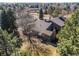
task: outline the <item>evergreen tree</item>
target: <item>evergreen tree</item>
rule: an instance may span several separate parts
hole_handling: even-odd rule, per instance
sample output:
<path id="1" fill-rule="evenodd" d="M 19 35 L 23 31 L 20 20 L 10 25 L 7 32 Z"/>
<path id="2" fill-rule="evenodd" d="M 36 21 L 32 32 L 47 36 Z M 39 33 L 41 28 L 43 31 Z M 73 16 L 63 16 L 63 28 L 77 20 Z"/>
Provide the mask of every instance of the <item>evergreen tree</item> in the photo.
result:
<path id="1" fill-rule="evenodd" d="M 9 26 L 9 24 L 7 18 L 7 14 L 5 10 L 3 8 L 1 16 L 1 27 L 4 31 L 4 29 L 7 30 L 8 30 Z"/>
<path id="2" fill-rule="evenodd" d="M 60 12 L 60 8 L 51 6 L 49 6 L 48 10 L 48 14 L 54 17 L 57 17 L 61 11 Z"/>
<path id="3" fill-rule="evenodd" d="M 57 36 L 59 40 L 58 43 L 58 47 L 60 51 L 60 54 L 63 55 L 79 55 L 79 10 L 75 12 L 70 19 L 66 21 L 65 25 L 58 34 Z"/>
<path id="4" fill-rule="evenodd" d="M 48 14 L 51 15 L 52 15 L 54 10 L 55 10 L 55 7 L 49 6 L 48 9 Z"/>
<path id="5" fill-rule="evenodd" d="M 39 19 L 43 20 L 43 12 L 42 7 L 39 12 Z"/>
<path id="6" fill-rule="evenodd" d="M 14 12 L 10 9 L 6 10 L 8 11 L 3 10 L 1 16 L 1 26 L 3 30 L 7 30 L 9 32 L 13 32 L 16 28 L 15 23 L 16 17 L 15 19 Z"/>
<path id="7" fill-rule="evenodd" d="M 10 25 L 8 30 L 11 32 L 13 32 L 16 28 L 15 23 L 16 19 L 14 15 L 14 11 L 12 9 L 8 9 L 7 13 L 7 17 L 9 25 Z"/>
<path id="8" fill-rule="evenodd" d="M 55 8 L 55 9 L 52 14 L 53 17 L 57 17 L 58 16 L 60 12 L 59 8 Z"/>
<path id="9" fill-rule="evenodd" d="M 13 36 L 13 35 L 8 33 L 8 32 L 4 30 L 4 32 L 1 28 L 0 30 L 0 55 L 3 56 L 8 56 L 12 54 L 16 49 L 17 47 L 17 43 L 20 43 L 16 41 L 20 40 L 18 38 Z"/>

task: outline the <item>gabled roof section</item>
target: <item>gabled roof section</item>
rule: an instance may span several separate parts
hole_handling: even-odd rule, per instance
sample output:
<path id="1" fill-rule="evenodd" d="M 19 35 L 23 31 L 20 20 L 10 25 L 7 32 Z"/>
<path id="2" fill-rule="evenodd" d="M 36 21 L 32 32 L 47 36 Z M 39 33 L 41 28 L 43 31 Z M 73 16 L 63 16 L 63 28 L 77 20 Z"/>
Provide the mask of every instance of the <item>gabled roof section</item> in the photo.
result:
<path id="1" fill-rule="evenodd" d="M 61 27 L 64 26 L 64 20 L 63 22 L 60 18 L 59 20 L 59 17 L 55 17 L 57 18 L 52 18 L 51 20 L 52 22 L 57 24 L 57 25 Z"/>

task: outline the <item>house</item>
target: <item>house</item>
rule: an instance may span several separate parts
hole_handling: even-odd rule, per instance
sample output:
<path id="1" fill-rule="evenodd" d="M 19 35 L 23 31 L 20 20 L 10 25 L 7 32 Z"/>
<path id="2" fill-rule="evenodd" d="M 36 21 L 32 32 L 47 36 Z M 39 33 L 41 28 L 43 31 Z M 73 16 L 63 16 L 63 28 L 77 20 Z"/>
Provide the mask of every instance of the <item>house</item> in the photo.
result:
<path id="1" fill-rule="evenodd" d="M 32 34 L 31 35 L 33 34 L 33 36 L 35 36 L 35 37 L 43 38 L 43 40 L 49 40 L 50 42 L 51 40 L 55 40 L 57 32 L 60 30 L 60 28 L 64 26 L 64 18 L 60 17 L 53 18 L 51 17 L 51 18 L 46 18 L 47 20 L 41 20 L 39 18 L 36 17 L 38 19 L 33 22 L 35 25 L 34 27 L 32 27 L 31 31 L 32 31 Z M 23 16 L 26 14 L 26 12 L 22 11 L 22 14 L 21 14 L 21 11 L 20 11 L 18 16 L 20 16 L 19 18 L 18 17 L 16 22 L 17 22 L 17 24 L 19 24 L 18 27 L 22 27 L 22 26 L 20 26 L 20 22 L 22 21 L 20 19 L 23 19 L 24 17 Z M 24 32 L 26 34 L 26 32 Z M 33 14 L 30 14 L 33 15 Z M 21 15 L 22 15 L 22 18 Z M 23 12 L 24 12 L 24 13 Z M 25 14 L 24 13 L 25 13 Z M 49 17 L 49 16 L 48 17 Z"/>
<path id="2" fill-rule="evenodd" d="M 43 39 L 41 40 L 48 41 L 46 40 L 50 39 L 51 35 L 52 35 L 52 31 L 47 30 L 47 29 L 52 23 L 45 22 L 44 20 L 37 20 L 35 23 L 35 25 L 32 29 L 32 30 L 35 35 L 33 36 L 38 36 L 36 37 Z"/>
<path id="3" fill-rule="evenodd" d="M 37 20 L 35 23 L 35 27 L 32 28 L 33 32 L 37 34 L 35 35 L 42 37 L 43 39 L 48 40 L 49 38 L 50 41 L 53 40 L 55 40 L 57 32 L 59 31 L 62 26 L 64 26 L 64 21 L 62 20 L 58 17 L 56 18 L 54 18 L 50 20 L 52 22 L 41 20 Z M 50 40 L 50 39 L 51 39 L 51 40 Z"/>

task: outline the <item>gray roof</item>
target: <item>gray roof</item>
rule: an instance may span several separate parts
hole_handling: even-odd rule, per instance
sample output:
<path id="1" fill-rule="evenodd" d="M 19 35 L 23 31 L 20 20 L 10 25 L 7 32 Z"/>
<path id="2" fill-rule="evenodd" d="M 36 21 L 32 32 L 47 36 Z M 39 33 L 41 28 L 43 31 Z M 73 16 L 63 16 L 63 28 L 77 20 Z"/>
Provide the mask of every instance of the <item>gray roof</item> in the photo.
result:
<path id="1" fill-rule="evenodd" d="M 35 27 L 33 27 L 33 30 L 38 32 L 41 33 L 45 34 L 49 36 L 52 34 L 52 31 L 47 30 L 49 27 L 49 25 L 50 27 L 53 21 L 53 23 L 54 23 L 61 27 L 64 26 L 64 20 L 63 22 L 60 18 L 59 20 L 59 17 L 55 17 L 57 18 L 53 18 L 51 19 L 52 22 L 45 22 L 44 20 L 37 20 L 35 23 Z"/>
<path id="2" fill-rule="evenodd" d="M 38 32 L 41 33 L 45 34 L 50 36 L 52 33 L 52 31 L 48 31 L 47 28 L 52 24 L 47 22 L 46 22 L 42 20 L 37 20 L 35 23 L 35 28 L 34 26 L 33 30 Z"/>
<path id="3" fill-rule="evenodd" d="M 64 20 L 63 22 L 60 18 L 59 20 L 59 17 L 55 17 L 57 18 L 52 18 L 51 20 L 52 22 L 57 24 L 58 25 L 62 27 L 63 25 L 64 27 Z"/>

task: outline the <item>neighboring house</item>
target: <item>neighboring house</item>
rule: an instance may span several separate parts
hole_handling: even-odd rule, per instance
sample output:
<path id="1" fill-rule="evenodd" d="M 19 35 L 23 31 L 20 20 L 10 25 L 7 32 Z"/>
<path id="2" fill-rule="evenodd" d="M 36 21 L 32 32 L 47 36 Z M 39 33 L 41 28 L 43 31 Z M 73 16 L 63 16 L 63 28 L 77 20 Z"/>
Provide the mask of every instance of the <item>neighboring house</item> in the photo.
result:
<path id="1" fill-rule="evenodd" d="M 77 5 L 75 4 L 71 4 L 70 6 L 70 10 L 73 12 L 77 7 Z"/>

